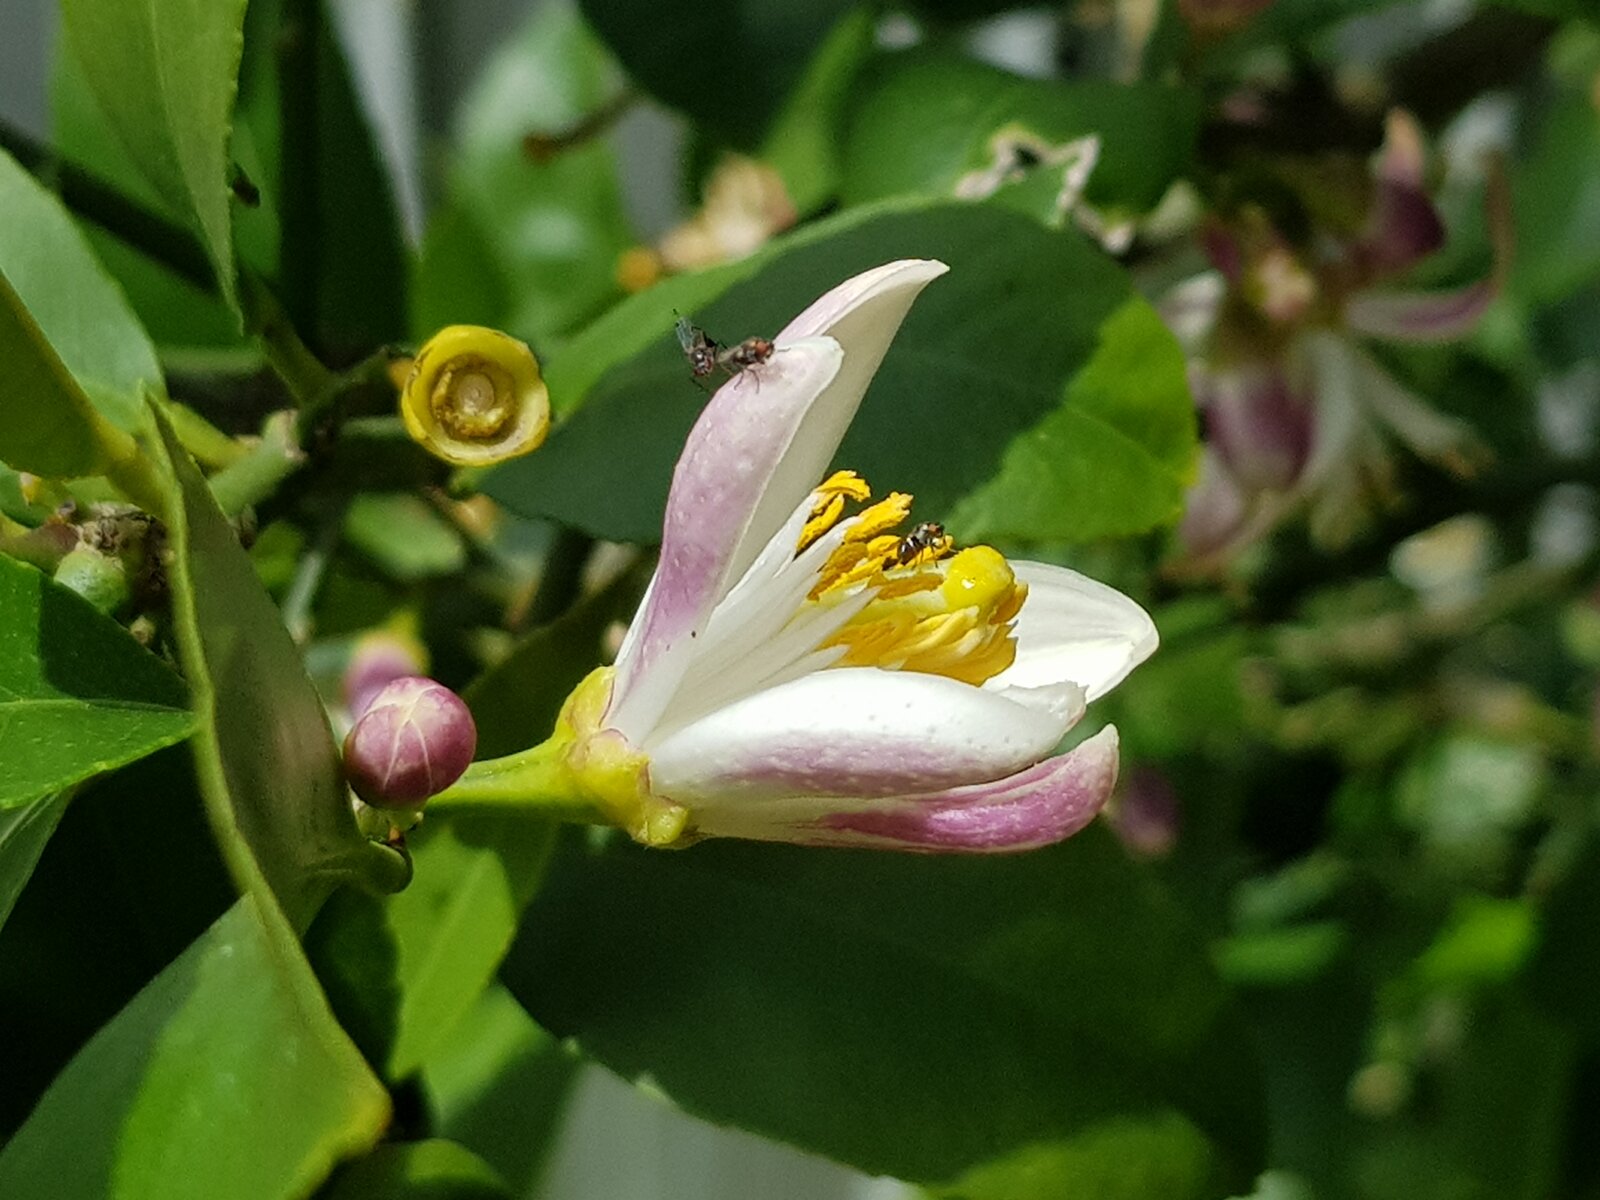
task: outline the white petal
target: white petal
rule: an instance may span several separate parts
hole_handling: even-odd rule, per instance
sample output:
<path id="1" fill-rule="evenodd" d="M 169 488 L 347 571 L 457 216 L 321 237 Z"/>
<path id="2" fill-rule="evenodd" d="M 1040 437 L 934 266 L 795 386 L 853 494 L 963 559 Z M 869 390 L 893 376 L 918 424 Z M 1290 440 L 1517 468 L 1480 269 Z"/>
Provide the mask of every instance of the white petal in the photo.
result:
<path id="1" fill-rule="evenodd" d="M 864 668 L 838 668 L 815 672 L 732 703 L 648 748 L 652 790 L 697 810 L 804 795 L 883 796 L 939 789 L 1001 778 L 1048 755 L 1081 712 L 1081 693 L 1071 683 L 1034 693 L 1026 706 L 1003 695 L 935 675 Z"/>
<path id="2" fill-rule="evenodd" d="M 986 690 L 1047 687 L 1068 680 L 1080 686 L 1090 702 L 1112 689 L 1157 648 L 1158 636 L 1153 621 L 1139 605 L 1113 588 L 1063 567 L 1024 561 L 1011 563 L 1018 578 L 1030 589 L 1016 622 L 1017 654 L 1014 664 L 984 684 Z"/>
<path id="3" fill-rule="evenodd" d="M 754 512 L 817 401 L 842 367 L 842 350 L 832 339 L 819 338 L 797 342 L 759 367 L 761 394 L 756 395 L 752 371 L 743 372 L 714 396 L 695 425 L 677 464 L 667 502 L 660 561 L 645 600 L 619 658 L 609 722 L 636 743 L 655 724 L 685 670 L 715 605 L 755 556 L 741 558 Z M 765 532 L 757 546 L 764 546 L 777 527 Z"/>
<path id="4" fill-rule="evenodd" d="M 931 260 L 900 260 L 858 275 L 826 293 L 797 317 L 773 340 L 781 348 L 796 338 L 831 337 L 841 346 L 845 358 L 837 375 L 811 406 L 803 425 L 768 484 L 748 528 L 747 541 L 735 559 L 737 573 L 752 560 L 793 510 L 823 479 L 871 381 L 916 297 L 929 282 L 948 271 L 946 264 Z"/>

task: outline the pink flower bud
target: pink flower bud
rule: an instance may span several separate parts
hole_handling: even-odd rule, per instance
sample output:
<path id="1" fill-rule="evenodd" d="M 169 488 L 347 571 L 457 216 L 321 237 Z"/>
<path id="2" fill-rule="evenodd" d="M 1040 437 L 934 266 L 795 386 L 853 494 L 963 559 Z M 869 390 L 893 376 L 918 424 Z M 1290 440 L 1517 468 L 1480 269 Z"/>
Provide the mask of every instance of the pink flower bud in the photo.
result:
<path id="1" fill-rule="evenodd" d="M 395 680 L 422 674 L 427 668 L 426 653 L 415 640 L 386 630 L 381 630 L 365 634 L 358 640 L 344 673 L 342 684 L 346 704 L 352 719 L 359 719 L 380 691 Z"/>
<path id="2" fill-rule="evenodd" d="M 434 680 L 413 676 L 392 681 L 376 693 L 346 738 L 344 748 L 345 772 L 356 793 L 371 806 L 387 808 L 414 808 L 455 782 L 472 762 L 477 736 L 472 716 L 461 698 Z"/>

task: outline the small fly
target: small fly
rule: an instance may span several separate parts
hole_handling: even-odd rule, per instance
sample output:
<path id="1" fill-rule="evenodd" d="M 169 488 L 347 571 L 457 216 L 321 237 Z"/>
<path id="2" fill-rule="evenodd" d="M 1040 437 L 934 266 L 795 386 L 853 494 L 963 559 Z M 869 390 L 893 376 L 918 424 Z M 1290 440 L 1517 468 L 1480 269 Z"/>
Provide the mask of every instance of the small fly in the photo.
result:
<path id="1" fill-rule="evenodd" d="M 949 549 L 951 540 L 940 523 L 934 522 L 925 522 L 917 525 L 901 539 L 895 549 L 894 560 L 896 566 L 909 565 L 924 554 L 931 551 L 936 559 Z"/>
<path id="2" fill-rule="evenodd" d="M 675 326 L 676 335 L 684 355 L 690 365 L 693 377 L 699 382 L 721 368 L 730 379 L 739 373 L 767 362 L 776 351 L 772 341 L 759 337 L 750 337 L 734 346 L 724 347 L 713 339 L 702 329 L 680 315 Z"/>

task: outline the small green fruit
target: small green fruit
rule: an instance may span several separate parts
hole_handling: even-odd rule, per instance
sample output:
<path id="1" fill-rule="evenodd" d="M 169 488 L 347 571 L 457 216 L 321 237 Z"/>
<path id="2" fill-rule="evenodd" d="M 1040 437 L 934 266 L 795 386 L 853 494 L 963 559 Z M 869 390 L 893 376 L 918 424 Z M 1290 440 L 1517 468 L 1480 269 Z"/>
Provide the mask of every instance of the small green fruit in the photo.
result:
<path id="1" fill-rule="evenodd" d="M 55 581 L 80 595 L 105 615 L 114 616 L 127 607 L 131 599 L 131 590 L 125 565 L 122 560 L 86 546 L 80 546 L 62 558 L 54 573 Z"/>

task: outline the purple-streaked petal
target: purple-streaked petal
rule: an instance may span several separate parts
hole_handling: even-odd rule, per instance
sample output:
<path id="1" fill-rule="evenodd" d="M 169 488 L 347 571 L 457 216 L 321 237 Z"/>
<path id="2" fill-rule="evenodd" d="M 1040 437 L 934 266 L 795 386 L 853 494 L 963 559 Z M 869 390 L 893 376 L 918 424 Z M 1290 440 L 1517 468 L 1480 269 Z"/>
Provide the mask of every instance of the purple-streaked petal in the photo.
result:
<path id="1" fill-rule="evenodd" d="M 1426 192 L 1408 185 L 1380 180 L 1376 183 L 1367 227 L 1354 251 L 1366 279 L 1400 273 L 1437 250 L 1444 244 L 1446 232 L 1438 210 Z"/>
<path id="2" fill-rule="evenodd" d="M 1026 851 L 1055 843 L 1080 831 L 1097 815 L 1115 786 L 1118 768 L 1118 740 L 1115 728 L 1110 726 L 1070 751 L 994 782 L 960 787 L 937 793 L 895 798 L 852 811 L 834 812 L 794 831 L 786 840 L 934 853 L 985 853 Z"/>
<path id="3" fill-rule="evenodd" d="M 609 723 L 634 740 L 652 728 L 686 667 L 685 657 L 736 572 L 735 559 L 762 495 L 817 400 L 839 372 L 843 359 L 841 347 L 830 338 L 811 338 L 785 345 L 760 367 L 743 372 L 715 393 L 691 432 L 676 468 L 666 507 L 660 561 L 647 596 L 619 654 Z"/>
<path id="4" fill-rule="evenodd" d="M 986 690 L 1050 688 L 1065 681 L 1082 688 L 1089 702 L 1107 693 L 1156 650 L 1158 637 L 1153 621 L 1139 605 L 1115 589 L 1061 566 L 1022 561 L 1011 563 L 1017 578 L 1030 589 L 1015 623 L 1017 651 L 1014 663 L 984 685 Z"/>
<path id="5" fill-rule="evenodd" d="M 661 564 L 620 656 L 609 724 L 640 741 L 662 715 L 687 665 L 682 660 L 717 602 L 750 565 L 823 476 L 897 330 L 921 288 L 949 268 L 930 260 L 903 260 L 860 274 L 821 297 L 774 339 L 779 350 L 767 364 L 741 373 L 716 393 L 692 431 L 675 473 L 664 526 Z"/>
<path id="6" fill-rule="evenodd" d="M 1075 684 L 1060 682 L 1051 689 L 1032 689 L 1025 702 L 937 675 L 870 668 L 836 668 L 818 671 L 742 698 L 649 746 L 651 790 L 698 813 L 751 806 L 803 795 L 874 797 L 905 794 L 1001 778 L 1046 756 L 1083 713 L 1083 693 Z"/>
<path id="7" fill-rule="evenodd" d="M 805 421 L 760 498 L 739 551 L 730 584 L 745 570 L 791 513 L 823 479 L 871 381 L 915 299 L 929 282 L 948 271 L 946 264 L 932 260 L 899 260 L 860 274 L 826 293 L 786 326 L 774 339 L 779 348 L 799 338 L 830 337 L 839 343 L 845 358 L 836 376 L 811 405 Z"/>
<path id="8" fill-rule="evenodd" d="M 1292 385 L 1288 373 L 1276 362 L 1252 362 L 1209 374 L 1201 401 L 1207 442 L 1245 490 L 1286 489 L 1293 483 L 1304 466 L 1309 453 L 1314 415 L 1309 397 Z"/>
<path id="9" fill-rule="evenodd" d="M 1345 305 L 1345 322 L 1351 330 L 1391 341 L 1419 343 L 1450 341 L 1471 331 L 1496 297 L 1498 289 L 1494 280 L 1484 280 L 1458 289 L 1443 291 L 1412 291 L 1369 289 L 1353 293 Z"/>

